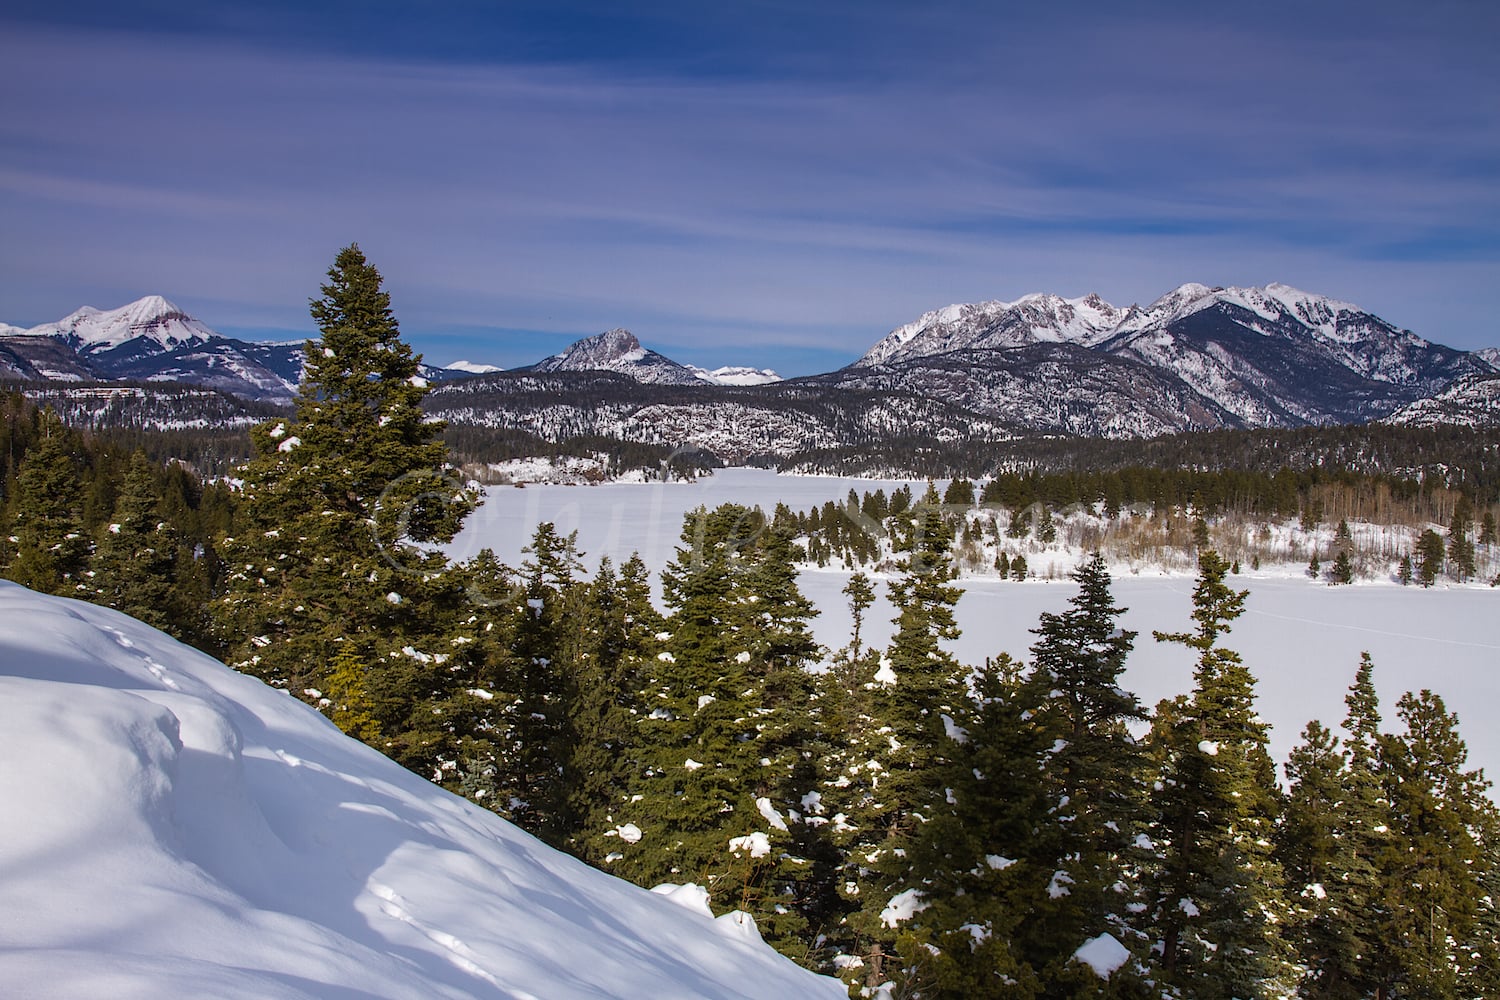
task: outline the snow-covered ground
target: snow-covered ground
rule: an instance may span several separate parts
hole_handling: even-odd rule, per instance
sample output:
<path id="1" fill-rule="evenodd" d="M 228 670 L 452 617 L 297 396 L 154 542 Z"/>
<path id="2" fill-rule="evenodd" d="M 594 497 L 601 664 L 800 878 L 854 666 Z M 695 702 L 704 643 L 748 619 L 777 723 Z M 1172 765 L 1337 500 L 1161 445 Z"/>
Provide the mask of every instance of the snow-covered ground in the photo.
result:
<path id="1" fill-rule="evenodd" d="M 841 984 L 814 976 L 771 951 L 731 916 L 714 921 L 696 889 L 650 894 L 557 853 L 495 816 L 447 793 L 343 735 L 313 710 L 116 612 L 30 592 L 0 580 L 0 969 L 0 994 L 10 1000 L 193 997 L 221 1000 L 565 998 L 844 997 Z"/>
<path id="2" fill-rule="evenodd" d="M 1336 727 L 1345 714 L 1342 700 L 1364 650 L 1373 654 L 1386 723 L 1394 725 L 1395 701 L 1405 690 L 1433 689 L 1458 713 L 1473 763 L 1500 779 L 1500 728 L 1491 719 L 1500 709 L 1500 590 L 1482 586 L 1421 588 L 1380 581 L 1334 588 L 1305 578 L 1300 560 L 1233 577 L 1234 586 L 1250 591 L 1245 613 L 1226 639 L 1258 676 L 1259 709 L 1272 726 L 1272 751 L 1282 760 L 1311 718 Z M 501 560 L 517 565 L 534 524 L 551 519 L 564 533 L 576 530 L 589 567 L 605 554 L 618 563 L 637 550 L 655 572 L 672 558 L 687 510 L 732 501 L 770 511 L 778 501 L 803 510 L 882 486 L 889 493 L 899 482 L 808 476 L 781 476 L 758 469 L 727 469 L 693 483 L 608 484 L 590 487 L 542 486 L 493 488 L 448 551 L 461 559 L 490 546 Z M 1124 626 L 1140 632 L 1125 680 L 1149 708 L 1159 699 L 1191 690 L 1192 659 L 1182 648 L 1154 643 L 1151 630 L 1180 631 L 1190 627 L 1191 560 L 1173 572 L 1116 565 L 1115 600 L 1129 609 Z M 967 577 L 957 616 L 964 635 L 954 648 L 963 661 L 976 664 L 1004 650 L 1025 659 L 1040 612 L 1062 610 L 1074 589 L 1065 576 L 1079 552 L 1063 550 L 1052 556 L 1027 555 L 1035 571 L 1045 572 L 1055 557 L 1059 579 L 1016 582 Z M 850 624 L 842 591 L 847 572 L 813 569 L 803 572 L 800 585 L 822 612 L 812 626 L 820 642 L 832 648 L 847 643 Z M 890 607 L 882 600 L 866 615 L 865 640 L 882 643 L 889 633 Z"/>

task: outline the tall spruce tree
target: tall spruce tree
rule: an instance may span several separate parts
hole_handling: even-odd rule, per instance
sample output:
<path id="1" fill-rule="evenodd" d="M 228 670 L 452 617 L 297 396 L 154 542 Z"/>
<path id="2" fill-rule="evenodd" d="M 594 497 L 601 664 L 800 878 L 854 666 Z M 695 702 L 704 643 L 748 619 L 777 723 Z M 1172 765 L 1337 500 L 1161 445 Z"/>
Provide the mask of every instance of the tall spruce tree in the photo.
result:
<path id="1" fill-rule="evenodd" d="M 369 670 L 373 698 L 407 705 L 431 694 L 432 671 L 414 676 L 400 651 L 406 647 L 430 659 L 439 654 L 418 644 L 434 645 L 434 601 L 460 599 L 442 556 L 421 551 L 416 544 L 449 540 L 472 505 L 472 497 L 445 474 L 446 451 L 438 437 L 443 425 L 426 420 L 419 406 L 428 389 L 410 348 L 403 342 L 379 273 L 354 244 L 340 251 L 311 310 L 322 336 L 306 343 L 306 367 L 293 419 L 272 421 L 251 432 L 257 455 L 242 471 L 243 488 L 232 537 L 225 539 L 226 592 L 216 605 L 216 631 L 231 664 L 300 695 L 320 683 L 340 641 L 352 641 Z M 418 686 L 392 689 L 383 677 L 389 667 Z"/>
<path id="2" fill-rule="evenodd" d="M 1036 724 L 1046 744 L 1036 768 L 1043 775 L 1046 812 L 1033 837 L 1028 853 L 1043 875 L 1013 946 L 1023 947 L 1028 962 L 1039 972 L 1048 996 L 1070 988 L 1088 996 L 1105 985 L 1072 957 L 1081 945 L 1105 933 L 1136 946 L 1127 916 L 1139 872 L 1133 860 L 1144 819 L 1145 786 L 1144 757 L 1128 726 L 1147 717 L 1136 698 L 1119 684 L 1136 633 L 1120 629 L 1118 620 L 1125 610 L 1114 605 L 1106 563 L 1097 551 L 1072 576 L 1080 587 L 1065 613 L 1043 613 L 1032 650 L 1032 670 L 1023 699 L 1036 707 Z"/>
<path id="3" fill-rule="evenodd" d="M 848 863 L 845 881 L 853 884 L 860 908 L 846 919 L 859 939 L 867 984 L 875 988 L 886 982 L 904 983 L 913 990 L 933 974 L 925 942 L 905 932 L 902 916 L 932 891 L 925 873 L 914 862 L 912 852 L 923 824 L 947 804 L 943 781 L 960 749 L 949 735 L 966 692 L 962 667 L 943 644 L 959 636 L 953 610 L 962 592 L 951 583 L 956 574 L 949 557 L 954 535 L 942 516 L 941 498 L 930 483 L 925 496 L 911 509 L 898 533 L 900 575 L 890 585 L 895 629 L 876 680 L 886 686 L 874 711 L 877 735 L 887 746 L 865 764 L 859 779 L 866 792 L 857 835 L 843 844 Z"/>
<path id="4" fill-rule="evenodd" d="M 608 557 L 602 560 L 588 591 L 587 640 L 576 667 L 573 724 L 576 736 L 568 769 L 569 813 L 575 824 L 568 850 L 596 866 L 606 867 L 618 843 L 614 817 L 632 793 L 632 779 L 640 770 L 637 727 L 644 712 L 643 689 L 662 628 L 660 615 L 651 604 L 649 575 L 642 560 L 635 554 L 616 571 Z"/>
<path id="5" fill-rule="evenodd" d="M 1397 706 L 1405 732 L 1383 736 L 1381 745 L 1385 797 L 1390 801 L 1392 831 L 1378 860 L 1383 879 L 1378 942 L 1381 950 L 1379 996 L 1417 996 L 1439 1000 L 1496 995 L 1500 977 L 1494 965 L 1493 900 L 1484 900 L 1484 887 L 1493 885 L 1495 807 L 1486 794 L 1490 785 L 1481 771 L 1467 769 L 1467 747 L 1458 732 L 1458 721 L 1440 697 L 1427 690 L 1403 695 Z"/>
<path id="6" fill-rule="evenodd" d="M 1273 764 L 1267 750 L 1267 727 L 1254 712 L 1254 679 L 1235 652 L 1218 643 L 1242 612 L 1247 593 L 1226 586 L 1227 563 L 1213 550 L 1201 553 L 1193 600 L 1194 632 L 1154 634 L 1158 641 L 1182 644 L 1198 654 L 1193 695 L 1159 705 L 1148 747 L 1160 770 L 1159 789 L 1153 796 L 1151 837 L 1160 852 L 1147 886 L 1151 901 L 1146 913 L 1156 936 L 1164 979 L 1185 995 L 1204 1000 L 1283 995 L 1291 990 L 1295 972 L 1281 930 L 1287 918 L 1281 869 L 1271 854 L 1279 800 Z"/>

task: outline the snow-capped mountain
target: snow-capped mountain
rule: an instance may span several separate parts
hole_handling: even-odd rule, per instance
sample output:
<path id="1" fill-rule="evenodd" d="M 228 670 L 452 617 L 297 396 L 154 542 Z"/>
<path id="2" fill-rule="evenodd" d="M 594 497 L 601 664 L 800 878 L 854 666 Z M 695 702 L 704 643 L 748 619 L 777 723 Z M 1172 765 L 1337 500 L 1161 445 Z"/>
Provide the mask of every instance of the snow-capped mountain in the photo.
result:
<path id="1" fill-rule="evenodd" d="M 1186 283 L 1145 307 L 1116 308 L 1095 295 L 1070 300 L 1053 295 L 1028 295 L 1017 301 L 948 306 L 894 330 L 839 376 L 842 383 L 868 385 L 877 369 L 886 383 L 896 383 L 1037 429 L 1113 434 L 1112 427 L 1148 433 L 1205 426 L 1291 426 L 1377 420 L 1419 399 L 1441 392 L 1460 378 L 1490 370 L 1493 362 L 1430 342 L 1349 303 L 1280 285 L 1226 289 Z M 1077 379 L 1106 377 L 1093 401 L 1071 419 L 1054 404 L 1067 398 Z M 1152 373 L 1123 377 L 1109 362 L 1135 363 Z M 955 372 L 971 387 L 962 393 L 954 388 Z"/>
<path id="2" fill-rule="evenodd" d="M 770 369 L 758 369 L 742 366 L 725 366 L 710 371 L 694 366 L 688 366 L 690 370 L 702 380 L 712 384 L 730 386 L 750 386 L 770 384 L 784 380 L 778 373 Z"/>
<path id="3" fill-rule="evenodd" d="M 285 403 L 294 398 L 303 372 L 305 341 L 249 342 L 219 334 L 160 295 L 149 295 L 117 309 L 103 311 L 85 306 L 60 321 L 27 328 L 0 324 L 0 377 L 55 381 L 146 381 L 184 383 L 214 388 L 245 399 Z M 423 365 L 423 376 L 433 382 L 470 373 Z"/>
<path id="4" fill-rule="evenodd" d="M 449 371 L 460 372 L 468 374 L 487 374 L 505 370 L 498 366 L 480 363 L 476 363 L 465 360 L 456 360 L 445 366 Z"/>
<path id="5" fill-rule="evenodd" d="M 642 890 L 553 850 L 486 810 L 452 795 L 343 734 L 310 707 L 113 610 L 37 594 L 0 580 L 0 794 L 13 821 L 0 824 L 0 912 L 0 982 L 7 997 L 77 999 L 102 997 L 341 998 L 461 1000 L 681 998 L 843 998 L 844 985 L 801 969 L 763 943 L 746 914 L 712 916 L 704 892 L 691 885 Z"/>
<path id="6" fill-rule="evenodd" d="M 1044 342 L 1069 343 L 1092 346 L 1116 331 L 1123 314 L 1094 293 L 1074 300 L 1048 294 L 1031 294 L 1013 302 L 996 301 L 953 305 L 927 313 L 914 322 L 895 328 L 850 367 L 863 367 L 900 362 L 962 350 L 1018 348 Z"/>
<path id="7" fill-rule="evenodd" d="M 197 346 L 221 336 L 160 295 L 149 295 L 119 308 L 105 311 L 86 306 L 57 322 L 19 331 L 16 335 L 46 337 L 62 341 L 86 356 L 125 349 L 136 354 L 169 352 L 185 346 Z"/>
<path id="8" fill-rule="evenodd" d="M 641 345 L 635 335 L 627 330 L 618 328 L 576 341 L 563 351 L 517 371 L 540 373 L 606 371 L 624 374 L 640 383 L 656 385 L 696 385 L 705 382 L 693 370 Z"/>
<path id="9" fill-rule="evenodd" d="M 1500 371 L 1500 347 L 1494 347 L 1490 348 L 1484 348 L 1473 352 L 1474 355 L 1487 363 L 1497 371 Z"/>

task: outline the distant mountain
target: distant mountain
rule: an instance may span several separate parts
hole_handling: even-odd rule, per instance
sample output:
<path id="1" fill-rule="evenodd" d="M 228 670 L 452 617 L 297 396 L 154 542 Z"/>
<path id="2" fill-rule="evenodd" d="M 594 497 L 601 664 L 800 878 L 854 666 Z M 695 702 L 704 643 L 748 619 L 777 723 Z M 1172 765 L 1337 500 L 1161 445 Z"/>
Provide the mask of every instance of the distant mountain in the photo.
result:
<path id="1" fill-rule="evenodd" d="M 472 374 L 488 374 L 505 370 L 498 366 L 470 362 L 466 360 L 459 360 L 450 363 L 445 367 L 450 371 Z"/>
<path id="2" fill-rule="evenodd" d="M 1090 434 L 1150 434 L 1209 427 L 1250 427 L 1363 422 L 1383 418 L 1468 376 L 1493 371 L 1493 361 L 1427 341 L 1351 304 L 1278 284 L 1249 288 L 1216 288 L 1186 283 L 1145 307 L 1117 308 L 1094 294 L 1073 300 L 1045 294 L 938 309 L 890 332 L 848 368 L 817 379 L 833 385 L 886 386 L 927 393 L 1031 429 Z"/>
<path id="3" fill-rule="evenodd" d="M 690 370 L 702 380 L 712 384 L 730 386 L 745 386 L 764 385 L 782 381 L 782 376 L 770 369 L 757 369 L 740 366 L 731 366 L 721 367 L 710 371 L 694 366 L 689 366 Z"/>
<path id="4" fill-rule="evenodd" d="M 464 391 L 429 398 L 429 407 L 459 426 L 512 428 L 546 436 L 589 433 L 656 443 L 699 442 L 724 457 L 744 458 L 883 441 L 961 440 L 1042 433 L 1112 437 L 1146 437 L 1189 430 L 1442 420 L 1488 424 L 1500 348 L 1468 353 L 1435 344 L 1350 303 L 1280 285 L 1220 288 L 1186 283 L 1146 306 L 1115 307 L 1095 294 L 1073 299 L 1039 293 L 1016 299 L 947 306 L 892 330 L 852 364 L 835 372 L 783 381 L 773 371 L 730 367 L 708 370 L 685 365 L 644 347 L 633 333 L 620 328 L 579 340 L 558 354 L 511 373 L 464 361 L 447 368 L 424 366 L 422 375 L 434 384 L 460 379 Z M 304 342 L 254 343 L 220 335 L 158 295 L 112 311 L 83 308 L 59 322 L 26 329 L 0 326 L 0 377 L 49 383 L 156 382 L 214 388 L 246 400 L 285 405 L 294 398 L 304 363 Z M 479 400 L 508 412 L 485 413 Z"/>
<path id="5" fill-rule="evenodd" d="M 213 388 L 244 399 L 284 404 L 294 399 L 303 370 L 305 340 L 270 343 L 249 342 L 221 335 L 159 295 L 149 295 L 117 309 L 105 311 L 85 306 L 62 320 L 25 329 L 0 323 L 0 376 L 29 381 L 97 382 L 124 381 L 181 383 Z M 423 376 L 434 382 L 461 376 L 469 372 L 423 366 Z"/>
<path id="6" fill-rule="evenodd" d="M 568 372 L 604 371 L 622 374 L 640 383 L 651 385 L 702 385 L 705 381 L 693 369 L 678 363 L 654 351 L 643 348 L 636 336 L 627 330 L 618 328 L 574 342 L 562 352 L 515 371 L 542 374 Z"/>

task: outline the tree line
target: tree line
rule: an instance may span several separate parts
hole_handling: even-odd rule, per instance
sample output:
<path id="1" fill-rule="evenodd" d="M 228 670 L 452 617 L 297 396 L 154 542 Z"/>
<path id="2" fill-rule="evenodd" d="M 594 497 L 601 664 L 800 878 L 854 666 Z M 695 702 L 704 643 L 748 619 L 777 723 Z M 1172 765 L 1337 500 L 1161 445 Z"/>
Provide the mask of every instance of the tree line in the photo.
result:
<path id="1" fill-rule="evenodd" d="M 236 491 L 197 486 L 145 458 L 87 444 L 50 414 L 20 408 L 6 424 L 8 538 L 5 571 L 13 580 L 131 610 L 201 607 L 194 640 L 232 665 L 319 707 L 339 728 L 561 849 L 641 885 L 691 881 L 709 887 L 716 911 L 746 911 L 768 941 L 801 963 L 843 977 L 856 997 L 1462 997 L 1500 994 L 1498 818 L 1482 773 L 1469 769 L 1456 718 L 1431 691 L 1403 696 L 1394 730 L 1382 725 L 1369 659 L 1358 665 L 1340 733 L 1310 722 L 1279 786 L 1254 701 L 1254 676 L 1226 640 L 1247 596 L 1227 583 L 1229 567 L 1211 548 L 1201 552 L 1189 628 L 1153 636 L 1195 654 L 1194 690 L 1146 709 L 1119 681 L 1138 636 L 1121 628 L 1106 563 L 1096 555 L 1079 568 L 1067 609 L 1041 616 L 1027 663 L 1003 653 L 979 666 L 956 660 L 954 527 L 935 488 L 886 501 L 896 560 L 885 586 L 896 614 L 887 644 L 867 641 L 876 580 L 854 572 L 845 590 L 853 624 L 847 645 L 827 653 L 810 636 L 814 609 L 796 583 L 804 524 L 794 512 L 730 505 L 690 512 L 653 604 L 651 574 L 638 557 L 586 573 L 574 539 L 539 525 L 516 568 L 485 552 L 459 565 L 440 554 L 478 498 L 452 469 L 378 272 L 353 245 L 340 252 L 312 312 L 320 327 L 295 413 L 260 425 Z"/>

